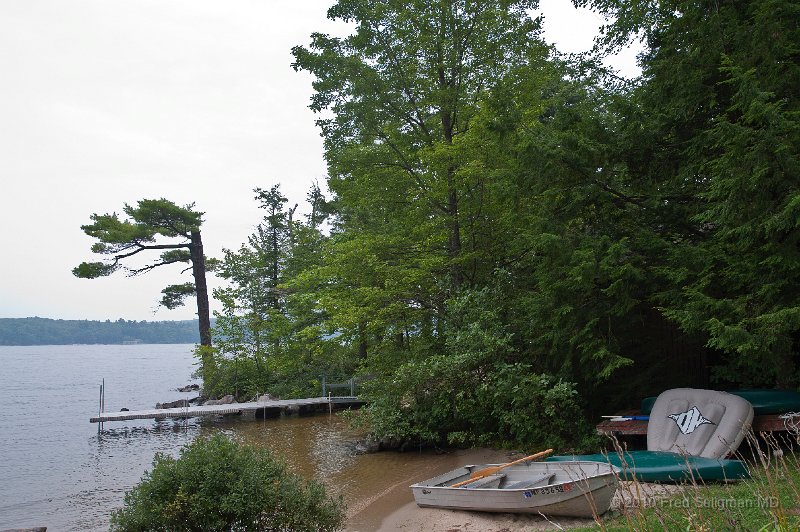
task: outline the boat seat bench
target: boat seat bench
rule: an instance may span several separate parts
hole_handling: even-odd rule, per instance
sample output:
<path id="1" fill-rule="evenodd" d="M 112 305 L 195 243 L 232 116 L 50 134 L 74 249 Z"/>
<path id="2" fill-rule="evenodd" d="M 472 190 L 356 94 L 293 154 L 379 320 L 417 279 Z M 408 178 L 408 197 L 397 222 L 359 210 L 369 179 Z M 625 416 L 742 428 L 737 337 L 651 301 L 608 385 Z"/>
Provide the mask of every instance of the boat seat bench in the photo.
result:
<path id="1" fill-rule="evenodd" d="M 551 473 L 549 473 L 534 479 L 527 479 L 505 485 L 502 489 L 521 489 L 547 486 L 553 482 L 555 475 Z"/>
<path id="2" fill-rule="evenodd" d="M 506 475 L 504 474 L 492 474 L 463 486 L 461 487 L 472 489 L 476 489 L 487 488 L 493 484 L 499 484 Z"/>

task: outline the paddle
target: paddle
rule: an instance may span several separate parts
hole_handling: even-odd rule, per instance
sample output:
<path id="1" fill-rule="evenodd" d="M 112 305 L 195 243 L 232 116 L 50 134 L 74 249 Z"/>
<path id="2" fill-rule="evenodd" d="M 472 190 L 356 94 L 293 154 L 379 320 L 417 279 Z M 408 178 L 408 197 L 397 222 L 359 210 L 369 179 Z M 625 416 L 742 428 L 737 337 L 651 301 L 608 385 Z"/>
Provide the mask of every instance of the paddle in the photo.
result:
<path id="1" fill-rule="evenodd" d="M 525 457 L 515 461 L 498 466 L 489 467 L 472 473 L 469 479 L 454 484 L 449 487 L 457 488 L 485 477 L 494 474 L 499 471 L 510 466 L 527 461 L 536 459 L 547 455 L 553 452 L 553 449 L 547 449 L 547 450 Z"/>

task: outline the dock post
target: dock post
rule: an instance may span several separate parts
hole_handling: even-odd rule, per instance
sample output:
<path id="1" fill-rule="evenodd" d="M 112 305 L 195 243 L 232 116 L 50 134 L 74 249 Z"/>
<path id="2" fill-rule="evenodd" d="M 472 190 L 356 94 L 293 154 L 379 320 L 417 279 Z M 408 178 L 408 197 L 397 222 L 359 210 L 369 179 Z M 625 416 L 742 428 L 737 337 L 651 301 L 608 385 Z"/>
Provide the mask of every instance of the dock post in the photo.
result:
<path id="1" fill-rule="evenodd" d="M 326 389 L 326 377 L 324 374 L 322 377 L 322 397 L 326 397 L 327 396 Z"/>
<path id="2" fill-rule="evenodd" d="M 100 434 L 103 426 L 102 417 L 104 410 L 104 377 L 101 382 L 99 394 L 99 399 L 98 418 L 100 418 L 98 425 L 98 435 Z"/>
<path id="3" fill-rule="evenodd" d="M 103 390 L 103 386 L 101 383 L 100 387 L 99 392 L 98 418 L 101 418 L 102 410 L 102 400 Z M 101 432 L 102 422 L 103 421 L 99 421 L 98 424 L 98 436 L 99 436 Z"/>
<path id="4" fill-rule="evenodd" d="M 351 377 L 350 380 L 350 396 L 353 397 L 355 396 L 354 389 L 354 377 Z"/>
<path id="5" fill-rule="evenodd" d="M 101 416 L 103 412 L 104 414 L 105 408 L 105 386 L 104 379 L 103 377 L 101 388 L 102 392 L 101 397 Z M 100 423 L 101 430 L 103 426 L 102 420 Z"/>

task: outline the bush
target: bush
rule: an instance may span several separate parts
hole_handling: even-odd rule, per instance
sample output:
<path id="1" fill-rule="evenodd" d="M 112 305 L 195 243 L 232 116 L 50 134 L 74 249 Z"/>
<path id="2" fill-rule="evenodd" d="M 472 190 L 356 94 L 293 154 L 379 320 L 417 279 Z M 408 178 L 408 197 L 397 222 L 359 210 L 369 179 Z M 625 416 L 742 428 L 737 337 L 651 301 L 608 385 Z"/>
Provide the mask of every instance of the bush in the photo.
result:
<path id="1" fill-rule="evenodd" d="M 152 472 L 145 473 L 140 483 L 125 495 L 125 507 L 112 515 L 111 529 L 123 531 L 165 530 L 208 531 L 330 531 L 340 529 L 344 519 L 344 506 L 341 498 L 330 498 L 321 484 L 315 481 L 307 482 L 292 473 L 266 449 L 244 445 L 219 434 L 209 438 L 199 438 L 182 449 L 178 460 L 158 452 L 154 460 Z"/>
<path id="2" fill-rule="evenodd" d="M 491 416 L 495 421 L 497 435 L 503 435 L 514 444 L 544 448 L 551 447 L 561 452 L 579 452 L 599 446 L 600 441 L 594 434 L 593 426 L 587 421 L 581 408 L 580 399 L 574 384 L 544 373 L 535 373 L 529 365 L 518 364 L 498 364 L 485 383 L 479 386 L 477 394 L 479 404 L 491 405 Z"/>
<path id="3" fill-rule="evenodd" d="M 368 405 L 357 414 L 357 420 L 372 432 L 375 438 L 423 444 L 467 446 L 500 446 L 540 450 L 551 446 L 559 452 L 578 451 L 597 446 L 593 427 L 586 421 L 576 383 L 558 377 L 534 365 L 535 357 L 525 355 L 516 348 L 513 337 L 503 319 L 503 295 L 500 291 L 484 289 L 464 292 L 448 301 L 449 320 L 445 327 L 446 336 L 444 348 L 434 353 L 419 353 L 378 373 L 377 378 L 363 385 Z"/>

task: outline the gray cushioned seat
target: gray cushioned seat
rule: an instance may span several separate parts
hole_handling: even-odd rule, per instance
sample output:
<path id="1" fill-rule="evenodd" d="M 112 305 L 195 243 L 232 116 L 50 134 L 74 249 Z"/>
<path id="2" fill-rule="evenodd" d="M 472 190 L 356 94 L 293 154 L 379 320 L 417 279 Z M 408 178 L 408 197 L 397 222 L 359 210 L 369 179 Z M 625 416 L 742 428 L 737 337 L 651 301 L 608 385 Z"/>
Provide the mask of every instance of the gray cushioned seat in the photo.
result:
<path id="1" fill-rule="evenodd" d="M 754 413 L 751 404 L 741 397 L 724 392 L 702 389 L 678 388 L 665 391 L 657 398 L 650 415 L 647 434 L 647 449 L 651 451 L 663 451 L 683 453 L 695 456 L 719 459 L 731 454 L 737 449 L 751 425 Z"/>

